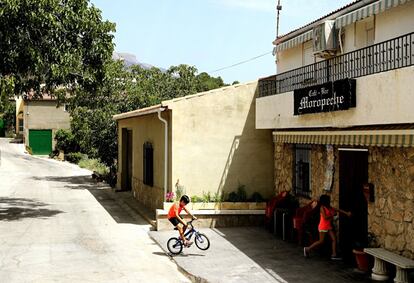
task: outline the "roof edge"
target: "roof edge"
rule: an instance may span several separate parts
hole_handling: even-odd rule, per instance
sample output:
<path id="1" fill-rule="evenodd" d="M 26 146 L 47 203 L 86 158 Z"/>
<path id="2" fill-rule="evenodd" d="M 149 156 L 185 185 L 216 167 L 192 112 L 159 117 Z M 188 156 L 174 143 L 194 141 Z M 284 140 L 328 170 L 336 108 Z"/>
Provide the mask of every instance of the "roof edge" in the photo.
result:
<path id="1" fill-rule="evenodd" d="M 273 45 L 277 45 L 281 43 L 291 39 L 305 32 L 309 31 L 319 24 L 320 24 L 327 20 L 331 20 L 348 13 L 353 11 L 362 7 L 378 1 L 379 0 L 357 0 L 352 2 L 321 17 L 303 26 L 293 30 L 277 38 L 273 41 Z"/>
<path id="2" fill-rule="evenodd" d="M 112 119 L 116 121 L 130 118 L 142 116 L 152 114 L 159 112 L 163 112 L 163 111 L 167 110 L 167 107 L 162 106 L 161 104 L 158 104 L 156 105 L 140 109 L 127 112 L 114 115 L 113 115 Z"/>
<path id="3" fill-rule="evenodd" d="M 168 109 L 172 109 L 172 104 L 181 101 L 199 97 L 211 94 L 215 94 L 219 92 L 225 91 L 229 89 L 234 89 L 240 87 L 252 85 L 258 83 L 258 80 L 254 80 L 249 82 L 237 84 L 214 89 L 207 91 L 194 94 L 163 101 L 159 104 L 152 106 L 123 113 L 118 114 L 113 116 L 114 121 L 130 118 L 142 116 L 164 111 Z"/>

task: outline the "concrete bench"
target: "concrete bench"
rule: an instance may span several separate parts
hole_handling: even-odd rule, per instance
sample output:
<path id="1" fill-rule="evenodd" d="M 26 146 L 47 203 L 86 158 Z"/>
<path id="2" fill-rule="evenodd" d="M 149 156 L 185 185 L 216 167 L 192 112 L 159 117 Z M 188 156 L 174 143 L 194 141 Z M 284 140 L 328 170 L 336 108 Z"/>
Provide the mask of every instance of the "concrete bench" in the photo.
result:
<path id="1" fill-rule="evenodd" d="M 382 248 L 367 248 L 363 250 L 368 254 L 372 255 L 375 259 L 374 267 L 372 270 L 372 279 L 379 281 L 385 281 L 389 279 L 388 275 L 385 262 L 391 263 L 396 266 L 396 275 L 394 279 L 394 283 L 409 283 L 408 278 L 408 269 L 414 269 L 414 260 L 409 259 L 386 250 Z"/>
<path id="2" fill-rule="evenodd" d="M 259 226 L 263 225 L 264 220 L 265 210 L 193 210 L 190 212 L 198 218 L 195 224 L 197 228 L 214 228 L 225 227 L 248 226 Z M 168 211 L 160 209 L 156 209 L 156 228 L 158 231 L 167 230 L 171 230 L 172 226 L 167 219 Z M 185 213 L 182 214 L 185 216 Z"/>

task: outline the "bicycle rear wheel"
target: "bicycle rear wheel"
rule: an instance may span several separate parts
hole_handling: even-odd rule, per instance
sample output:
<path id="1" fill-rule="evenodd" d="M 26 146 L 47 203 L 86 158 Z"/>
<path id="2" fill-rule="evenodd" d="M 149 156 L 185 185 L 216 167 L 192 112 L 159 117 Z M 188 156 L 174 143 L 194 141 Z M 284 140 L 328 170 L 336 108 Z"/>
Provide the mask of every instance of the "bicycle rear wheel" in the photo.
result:
<path id="1" fill-rule="evenodd" d="M 167 247 L 171 254 L 172 254 L 176 255 L 181 253 L 183 249 L 183 244 L 181 240 L 173 237 L 174 238 L 170 238 L 167 243 Z"/>
<path id="2" fill-rule="evenodd" d="M 198 233 L 195 236 L 195 243 L 197 247 L 201 250 L 207 250 L 210 246 L 210 242 L 208 238 L 204 234 Z"/>

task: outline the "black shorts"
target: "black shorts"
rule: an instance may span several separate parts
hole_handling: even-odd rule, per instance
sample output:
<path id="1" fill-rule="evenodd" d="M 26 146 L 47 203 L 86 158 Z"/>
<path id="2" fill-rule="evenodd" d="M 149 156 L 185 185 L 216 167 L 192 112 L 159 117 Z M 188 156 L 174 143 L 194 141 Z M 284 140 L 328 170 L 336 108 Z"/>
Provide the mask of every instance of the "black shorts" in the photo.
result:
<path id="1" fill-rule="evenodd" d="M 177 217 L 173 217 L 173 218 L 168 219 L 172 224 L 174 227 L 175 227 L 180 224 L 180 222 Z"/>

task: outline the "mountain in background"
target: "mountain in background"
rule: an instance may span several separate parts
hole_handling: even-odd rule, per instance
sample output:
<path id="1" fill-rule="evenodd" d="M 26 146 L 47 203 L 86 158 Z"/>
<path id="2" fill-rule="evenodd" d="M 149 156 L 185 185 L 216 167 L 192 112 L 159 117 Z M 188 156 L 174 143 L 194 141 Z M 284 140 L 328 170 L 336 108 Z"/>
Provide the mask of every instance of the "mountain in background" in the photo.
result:
<path id="1" fill-rule="evenodd" d="M 140 62 L 138 60 L 134 54 L 121 52 L 114 52 L 112 56 L 112 59 L 116 60 L 120 60 L 124 62 L 125 66 L 128 67 L 135 65 L 139 65 L 140 66 L 144 69 L 150 69 L 154 67 L 158 68 L 164 72 L 166 71 L 165 69 L 154 66 L 146 63 Z"/>

